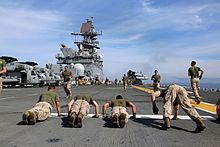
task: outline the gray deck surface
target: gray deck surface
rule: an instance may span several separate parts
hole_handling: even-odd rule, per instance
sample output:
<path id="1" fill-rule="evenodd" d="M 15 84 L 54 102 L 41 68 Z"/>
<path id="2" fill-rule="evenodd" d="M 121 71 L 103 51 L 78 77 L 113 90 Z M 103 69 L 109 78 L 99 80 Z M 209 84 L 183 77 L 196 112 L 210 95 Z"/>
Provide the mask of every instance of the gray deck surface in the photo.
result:
<path id="1" fill-rule="evenodd" d="M 46 87 L 42 88 L 5 88 L 0 96 L 0 147 L 45 147 L 49 146 L 56 147 L 70 147 L 74 146 L 79 147 L 86 147 L 84 146 L 92 147 L 140 147 L 153 146 L 157 147 L 164 146 L 192 146 L 196 147 L 207 146 L 220 146 L 220 123 L 214 120 L 206 120 L 204 121 L 207 127 L 206 130 L 199 134 L 193 133 L 196 126 L 194 122 L 190 120 L 181 120 L 171 121 L 171 128 L 166 131 L 161 130 L 160 127 L 163 123 L 163 119 L 146 119 L 142 118 L 134 120 L 129 120 L 128 124 L 123 128 L 114 128 L 109 122 L 109 120 L 105 121 L 101 118 L 93 118 L 87 117 L 83 123 L 83 128 L 70 128 L 66 127 L 66 123 L 67 119 L 66 116 L 60 117 L 52 117 L 43 122 L 40 122 L 33 126 L 22 125 L 21 121 L 22 119 L 22 113 L 26 110 L 30 109 L 36 102 L 39 96 L 42 92 L 46 91 Z M 118 86 L 82 86 L 78 87 L 73 87 L 73 95 L 82 94 L 89 94 L 98 102 L 101 115 L 101 107 L 105 101 L 113 99 L 117 94 L 121 94 L 133 102 L 137 107 L 137 114 L 148 115 L 153 115 L 150 99 L 150 95 L 144 92 L 134 89 L 130 87 L 127 92 L 123 92 L 122 87 Z M 66 107 L 67 100 L 64 97 L 65 95 L 62 87 L 57 87 L 57 91 L 61 98 L 61 112 L 67 112 Z M 206 93 L 206 98 L 203 100 L 214 104 L 217 100 L 219 93 Z M 158 99 L 159 115 L 162 115 L 162 98 Z M 197 110 L 200 115 L 216 117 L 215 115 L 199 110 Z M 94 113 L 94 107 L 91 106 L 90 113 Z M 181 109 L 180 115 L 186 115 Z M 110 109 L 106 112 L 110 114 Z"/>

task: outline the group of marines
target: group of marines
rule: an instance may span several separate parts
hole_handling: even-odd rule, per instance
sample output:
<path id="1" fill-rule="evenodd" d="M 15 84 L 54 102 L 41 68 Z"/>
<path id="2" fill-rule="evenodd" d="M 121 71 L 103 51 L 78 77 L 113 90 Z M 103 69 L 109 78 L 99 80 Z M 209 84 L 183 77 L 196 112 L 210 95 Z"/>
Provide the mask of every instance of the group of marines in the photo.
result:
<path id="1" fill-rule="evenodd" d="M 164 97 L 163 115 L 164 119 L 164 124 L 162 125 L 162 129 L 166 130 L 170 128 L 170 119 L 172 112 L 172 106 L 176 107 L 173 119 L 177 119 L 177 117 L 179 106 L 183 109 L 192 120 L 196 122 L 196 127 L 195 132 L 199 132 L 203 131 L 206 127 L 202 120 L 200 116 L 195 109 L 191 104 L 189 99 L 188 94 L 184 87 L 174 84 L 170 85 L 164 89 L 159 88 L 159 82 L 157 81 L 154 86 L 154 91 L 151 95 L 151 99 L 153 108 L 153 113 L 157 115 L 159 110 L 156 104 L 156 97 Z M 71 88 L 71 84 L 72 72 L 66 66 L 62 74 L 64 81 L 63 86 L 69 101 L 67 105 L 68 117 L 68 127 L 82 127 L 82 122 L 85 117 L 89 113 L 90 105 L 95 106 L 95 115 L 92 117 L 99 118 L 99 106 L 97 102 L 90 96 L 86 95 L 78 95 L 74 97 L 72 95 Z M 58 117 L 62 116 L 60 108 L 60 101 L 59 97 L 56 92 L 56 89 L 54 85 L 49 85 L 48 89 L 45 93 L 41 94 L 38 101 L 34 107 L 28 110 L 23 113 L 22 119 L 25 124 L 34 125 L 38 121 L 43 121 L 50 117 L 53 108 L 56 106 Z M 129 115 L 127 111 L 127 107 L 131 108 L 133 114 L 130 118 L 136 119 L 136 107 L 131 101 L 124 99 L 121 95 L 117 95 L 115 100 L 105 102 L 102 108 L 102 118 L 105 119 L 106 117 L 106 112 L 107 108 L 111 107 L 111 114 L 110 118 L 115 127 L 119 127 L 123 128 L 128 121 Z M 197 71 L 203 71 L 199 68 L 193 68 L 189 70 L 189 74 L 194 73 L 195 77 L 192 76 L 192 83 L 197 82 L 197 85 L 194 87 L 198 86 L 198 79 L 195 80 L 194 78 L 201 78 L 202 74 L 198 76 Z M 7 71 L 4 60 L 0 59 L 0 88 L 2 88 L 2 73 Z M 196 101 L 198 102 L 200 97 L 198 96 L 198 90 L 196 94 L 196 88 L 192 88 L 194 92 Z M 193 66 L 196 64 L 192 62 L 191 65 Z M 151 76 L 154 80 L 155 76 Z M 126 90 L 126 82 L 125 84 L 125 92 Z M 217 119 L 220 118 L 219 113 Z M 217 112 L 220 111 L 218 108 Z M 157 74 L 157 71 L 154 72 Z M 219 108 L 219 105 L 216 107 Z"/>
<path id="2" fill-rule="evenodd" d="M 56 93 L 56 89 L 54 85 L 50 85 L 49 87 L 48 85 L 48 91 L 40 95 L 40 97 L 38 101 L 34 107 L 29 110 L 25 111 L 23 115 L 23 121 L 25 124 L 34 125 L 37 121 L 41 121 L 45 120 L 50 117 L 52 109 L 56 106 L 57 113 L 57 117 L 62 116 L 60 109 L 60 100 L 57 94 Z M 95 107 L 95 113 L 94 118 L 98 118 L 99 116 L 99 106 L 97 102 L 90 96 L 86 95 L 77 95 L 72 99 L 68 102 L 67 106 L 68 114 L 68 121 L 67 123 L 69 127 L 76 127 L 81 128 L 82 126 L 82 122 L 89 112 L 90 106 L 91 105 Z M 123 128 L 128 121 L 129 115 L 126 108 L 131 107 L 133 115 L 131 118 L 136 118 L 136 107 L 133 103 L 129 101 L 124 99 L 121 95 L 117 95 L 115 100 L 109 101 L 104 104 L 102 108 L 103 113 L 102 114 L 102 118 L 105 119 L 106 117 L 106 109 L 109 107 L 113 108 L 112 109 L 111 114 L 111 119 L 113 123 L 116 127 L 120 127 Z"/>
<path id="3" fill-rule="evenodd" d="M 164 98 L 163 114 L 164 120 L 164 124 L 161 128 L 165 130 L 170 128 L 170 119 L 172 111 L 172 107 L 174 107 L 174 117 L 171 119 L 175 120 L 180 119 L 177 117 L 180 106 L 183 109 L 191 119 L 196 122 L 197 126 L 195 132 L 199 132 L 203 131 L 206 127 L 204 123 L 202 122 L 201 118 L 198 113 L 195 109 L 191 104 L 191 100 L 189 99 L 188 94 L 185 88 L 181 86 L 174 84 L 170 85 L 166 88 L 164 89 L 160 88 L 160 82 L 161 78 L 156 69 L 154 74 L 151 78 L 152 81 L 153 79 L 153 87 L 154 91 L 151 96 L 151 100 L 153 107 L 153 112 L 154 114 L 158 114 L 159 109 L 156 105 L 156 98 L 160 96 Z M 191 83 L 192 89 L 195 97 L 195 101 L 198 105 L 199 104 L 202 97 L 200 97 L 198 92 L 199 88 L 199 81 L 202 77 L 204 71 L 200 68 L 196 66 L 196 61 L 191 61 L 191 66 L 188 70 L 188 74 L 191 78 Z"/>

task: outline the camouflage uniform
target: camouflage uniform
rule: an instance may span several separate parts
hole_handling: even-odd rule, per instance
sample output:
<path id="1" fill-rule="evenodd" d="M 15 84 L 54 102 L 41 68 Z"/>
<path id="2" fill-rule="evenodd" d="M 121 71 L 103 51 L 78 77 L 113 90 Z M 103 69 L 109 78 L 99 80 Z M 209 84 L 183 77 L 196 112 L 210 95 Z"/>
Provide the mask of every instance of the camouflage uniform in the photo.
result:
<path id="1" fill-rule="evenodd" d="M 117 99 L 113 101 L 110 101 L 108 102 L 110 107 L 112 107 L 111 116 L 111 121 L 115 115 L 120 116 L 121 114 L 125 114 L 126 116 L 125 121 L 127 124 L 129 115 L 127 112 L 126 106 L 127 107 L 128 107 L 130 102 L 130 101 L 122 99 Z"/>
<path id="2" fill-rule="evenodd" d="M 70 113 L 70 114 L 73 113 L 77 114 L 81 113 L 82 114 L 82 118 L 84 118 L 89 113 L 90 105 L 91 104 L 92 106 L 93 102 L 93 99 L 89 96 L 75 96 L 74 102 L 71 108 Z"/>
<path id="3" fill-rule="evenodd" d="M 128 83 L 128 78 L 125 74 L 123 77 L 123 79 L 122 77 L 124 91 L 126 91 L 126 90 Z"/>
<path id="4" fill-rule="evenodd" d="M 182 108 L 187 114 L 191 119 L 195 121 L 197 118 L 201 118 L 200 117 L 196 110 L 192 106 L 190 102 L 190 99 L 188 98 L 188 94 L 186 90 L 182 87 L 178 85 L 174 84 L 172 86 L 171 84 L 168 88 L 164 98 L 164 104 L 163 109 L 164 109 L 163 113 L 164 118 L 170 118 L 172 111 L 172 102 L 173 104 L 176 100 L 178 104 L 179 103 Z"/>
<path id="5" fill-rule="evenodd" d="M 154 74 L 151 78 L 153 81 L 153 86 L 154 92 L 157 91 L 160 86 L 160 82 L 161 78 L 159 74 Z"/>
<path id="6" fill-rule="evenodd" d="M 4 60 L 0 59 L 0 71 L 4 70 L 3 69 L 3 67 L 6 67 L 6 65 Z M 0 74 L 0 92 L 1 94 L 3 83 L 2 74 Z"/>
<path id="7" fill-rule="evenodd" d="M 188 69 L 188 72 L 191 77 L 191 85 L 195 98 L 200 98 L 198 91 L 199 87 L 199 71 L 200 71 L 202 70 L 198 67 L 195 66 L 191 67 Z"/>
<path id="8" fill-rule="evenodd" d="M 65 70 L 67 71 L 63 71 L 62 74 L 62 75 L 64 79 L 64 83 L 63 84 L 64 90 L 67 96 L 67 97 L 71 97 L 72 95 L 71 84 L 71 80 L 70 80 L 72 76 L 72 72 L 69 70 Z"/>
<path id="9" fill-rule="evenodd" d="M 59 97 L 56 93 L 52 92 L 47 92 L 43 93 L 40 97 L 39 100 L 33 108 L 27 111 L 28 112 L 35 113 L 36 117 L 36 120 L 42 121 L 47 119 L 50 115 L 53 107 L 55 106 L 55 102 L 60 101 L 59 98 Z"/>

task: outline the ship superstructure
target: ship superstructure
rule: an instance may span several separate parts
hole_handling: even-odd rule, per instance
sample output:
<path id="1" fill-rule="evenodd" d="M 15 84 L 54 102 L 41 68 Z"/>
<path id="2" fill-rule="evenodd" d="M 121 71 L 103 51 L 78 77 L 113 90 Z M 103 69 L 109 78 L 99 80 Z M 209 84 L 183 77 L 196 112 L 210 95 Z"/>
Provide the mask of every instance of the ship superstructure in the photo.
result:
<path id="1" fill-rule="evenodd" d="M 103 59 L 101 55 L 99 54 L 97 50 L 100 49 L 99 45 L 99 41 L 97 41 L 97 36 L 102 35 L 102 33 L 99 33 L 95 31 L 92 20 L 87 19 L 86 22 L 82 23 L 81 30 L 80 28 L 80 33 L 71 33 L 71 35 L 78 36 L 82 36 L 84 40 L 80 41 L 75 41 L 74 44 L 76 44 L 78 48 L 78 51 L 68 47 L 66 45 L 62 44 L 61 43 L 61 48 L 62 54 L 60 53 L 56 54 L 57 64 L 66 64 L 70 65 L 81 64 L 84 66 L 85 70 L 84 72 L 85 76 L 103 79 Z"/>

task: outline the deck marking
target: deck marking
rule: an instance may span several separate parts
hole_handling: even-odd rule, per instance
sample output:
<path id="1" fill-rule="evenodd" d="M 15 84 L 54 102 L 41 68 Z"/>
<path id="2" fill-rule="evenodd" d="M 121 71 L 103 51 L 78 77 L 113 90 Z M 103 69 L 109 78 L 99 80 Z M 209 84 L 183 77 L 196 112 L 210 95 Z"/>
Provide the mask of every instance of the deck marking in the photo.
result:
<path id="1" fill-rule="evenodd" d="M 163 115 L 136 115 L 136 118 L 152 119 L 158 119 L 162 120 L 163 119 Z M 182 120 L 190 120 L 191 118 L 189 116 L 185 115 L 178 115 L 178 119 L 179 118 Z M 216 119 L 211 116 L 201 116 L 203 120 L 214 120 Z M 51 113 L 51 116 L 49 117 L 56 117 L 57 115 L 57 113 Z M 95 115 L 96 114 L 88 114 L 87 117 L 91 117 Z M 66 116 L 69 114 L 67 113 L 61 113 L 62 115 Z M 101 115 L 102 114 L 99 114 L 99 118 L 102 118 Z M 173 116 L 174 115 L 171 115 L 171 119 Z M 129 117 L 131 116 L 133 115 L 129 115 Z"/>
<path id="2" fill-rule="evenodd" d="M 3 97 L 5 98 L 0 98 L 0 100 L 13 99 L 17 97 Z"/>
<path id="3" fill-rule="evenodd" d="M 3 88 L 2 91 L 21 91 L 23 89 L 16 89 L 18 88 L 10 89 Z"/>

